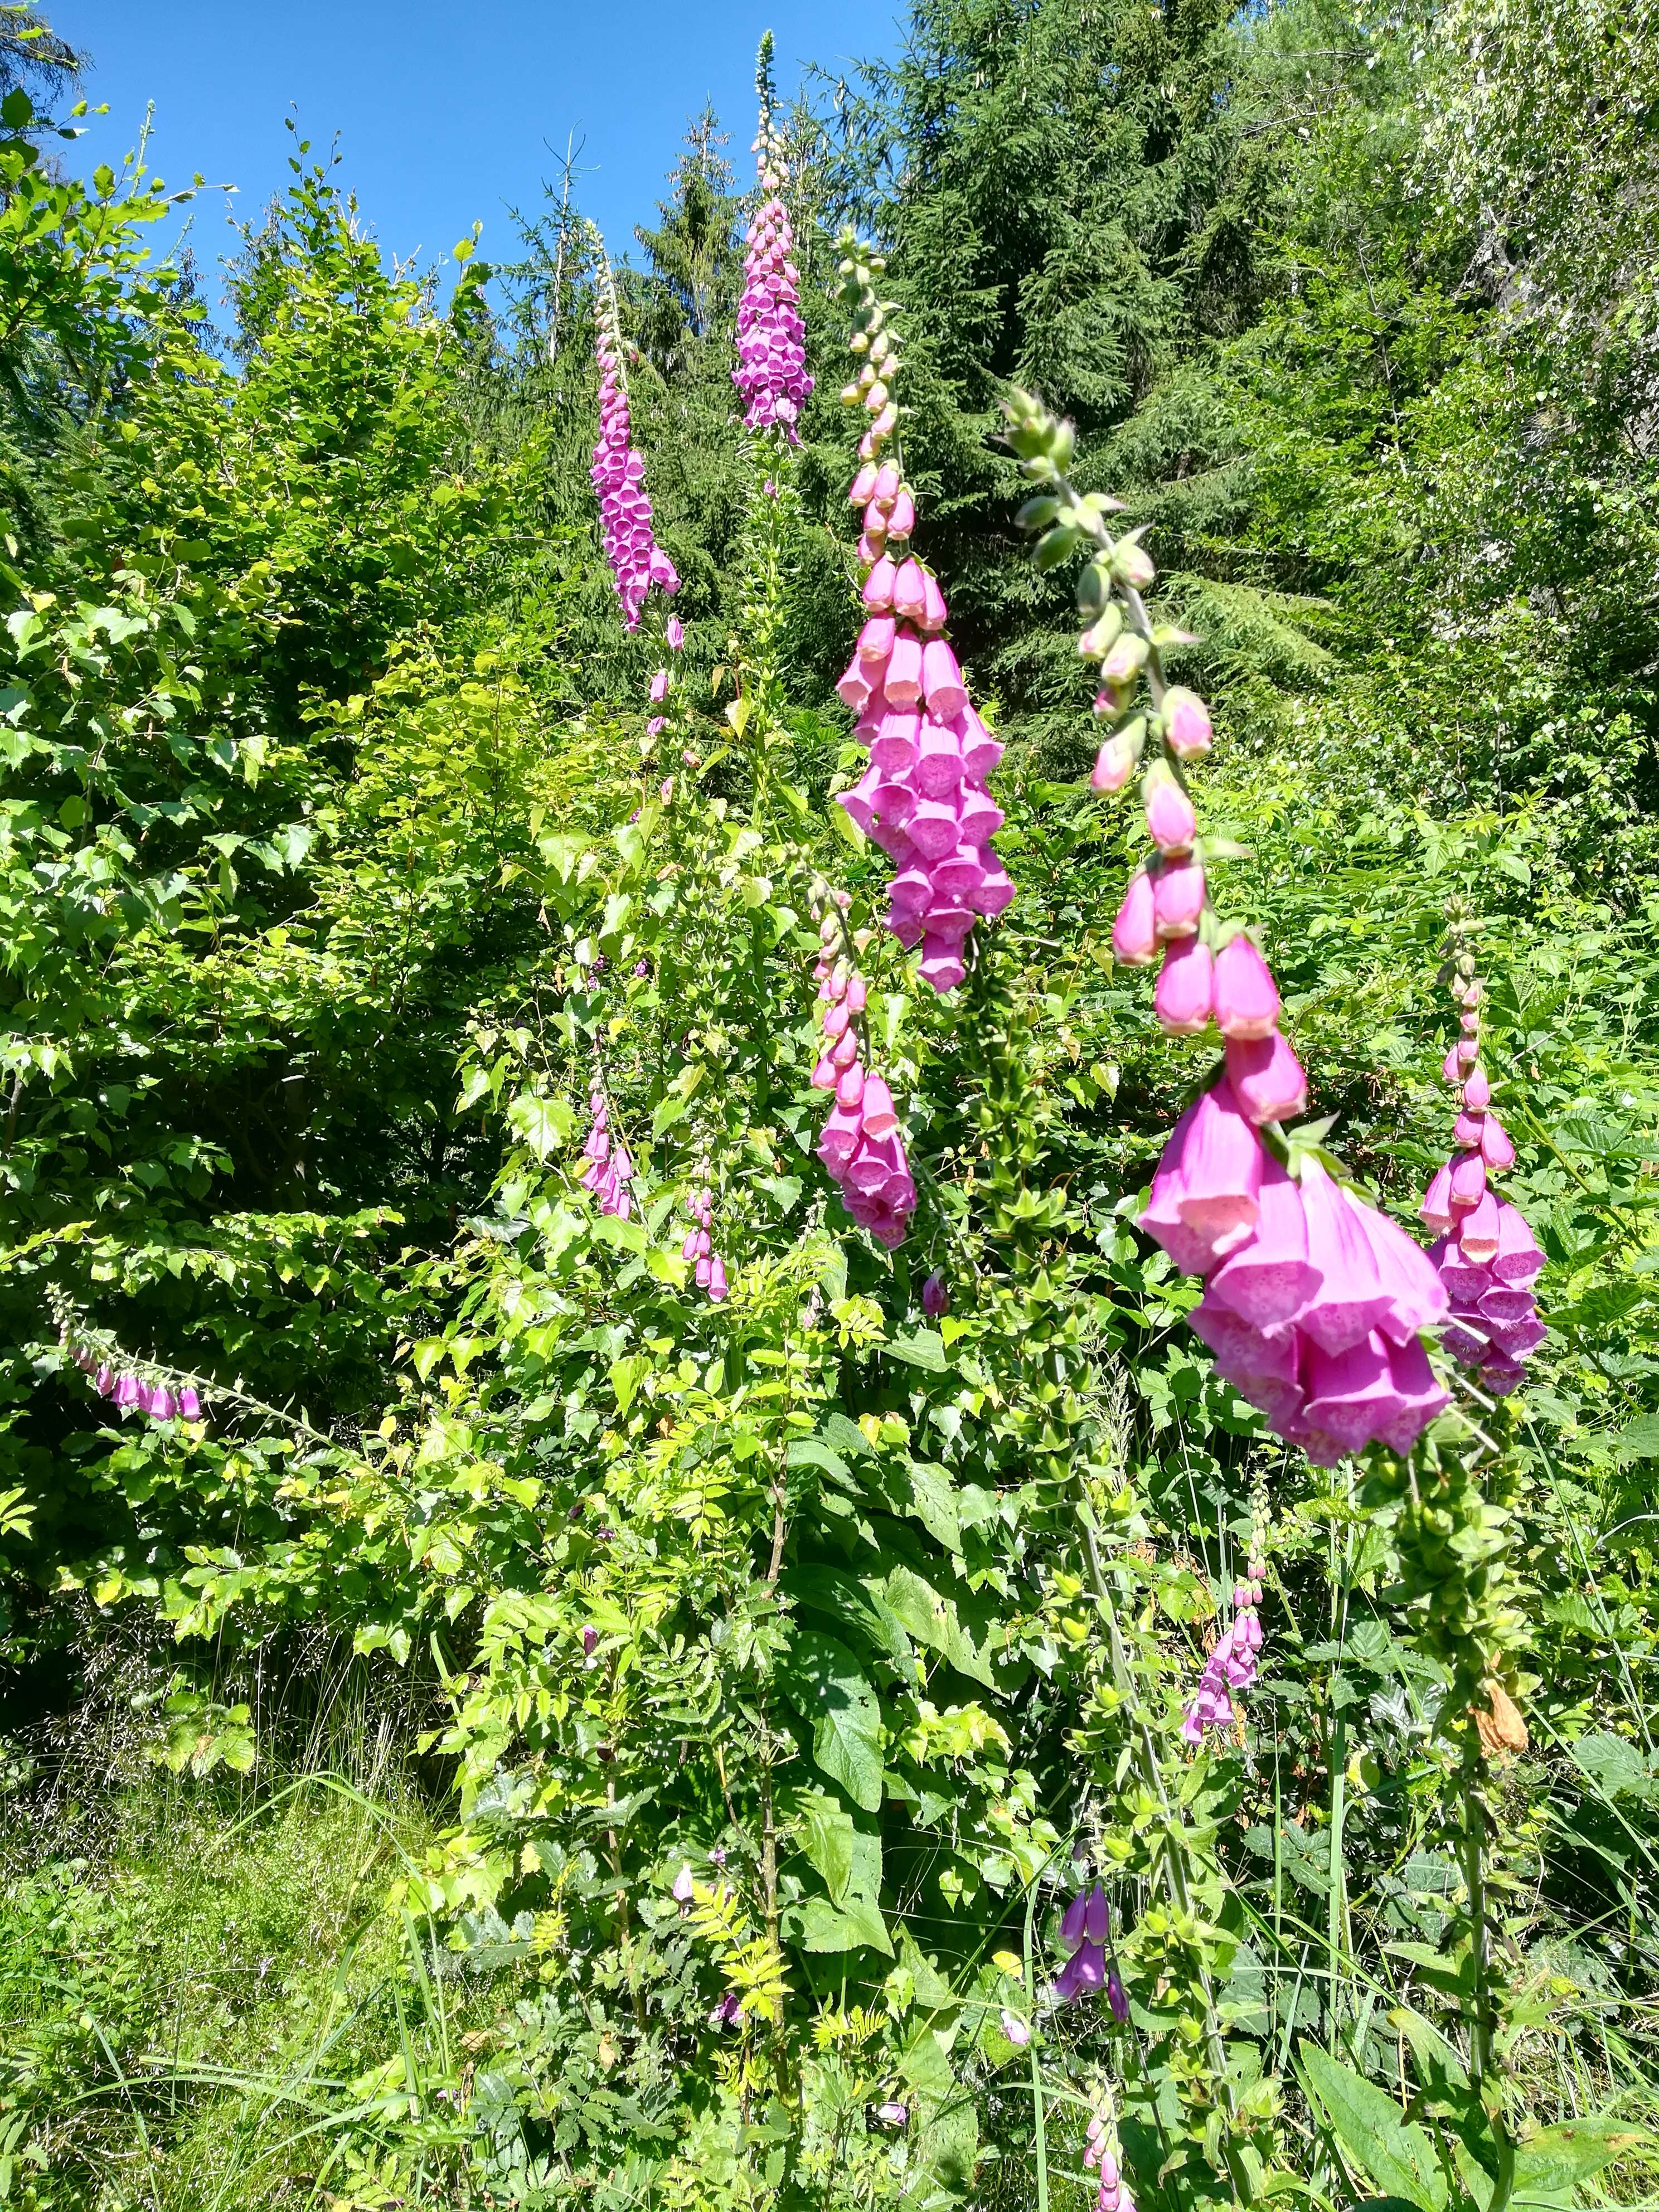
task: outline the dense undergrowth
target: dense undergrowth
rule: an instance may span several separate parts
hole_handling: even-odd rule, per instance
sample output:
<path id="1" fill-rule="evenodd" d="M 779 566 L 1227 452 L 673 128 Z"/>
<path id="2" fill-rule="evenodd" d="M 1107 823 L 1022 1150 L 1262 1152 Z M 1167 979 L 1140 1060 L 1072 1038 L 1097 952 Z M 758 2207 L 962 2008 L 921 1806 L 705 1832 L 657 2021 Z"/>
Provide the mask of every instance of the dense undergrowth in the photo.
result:
<path id="1" fill-rule="evenodd" d="M 624 631 L 594 520 L 596 263 L 568 202 L 488 268 L 458 247 L 448 305 L 387 268 L 358 211 L 310 151 L 228 273 L 232 336 L 215 340 L 188 275 L 144 258 L 161 185 L 136 168 L 80 186 L 55 167 L 46 118 L 72 96 L 73 57 L 7 12 L 0 69 L 0 2198 L 33 2212 L 319 2204 L 1056 2207 L 1093 2200 L 1103 2120 L 1140 2212 L 1261 2198 L 1420 2209 L 1644 2200 L 1654 2191 L 1654 23 L 1552 1 L 1398 19 L 1310 0 L 1238 15 L 1095 0 L 918 0 L 904 59 L 823 87 L 783 129 L 809 364 L 817 381 L 797 448 L 744 433 L 733 409 L 733 325 L 747 209 L 711 118 L 696 125 L 639 265 L 617 273 L 635 429 L 686 641 L 672 653 L 658 600 Z M 1448 1144 L 1449 941 L 1486 977 L 1485 1048 L 1518 1159 L 1504 1186 L 1544 1245 L 1547 1337 L 1485 1434 L 1457 1565 L 1414 1581 L 1422 1560 L 1395 1462 L 1330 1468 L 1282 1446 L 1183 1325 L 1196 1289 L 1133 1225 L 1171 1123 L 1214 1055 L 1154 1020 L 1150 987 L 1112 960 L 1112 921 L 1139 831 L 1089 789 L 1095 674 L 1075 651 L 1070 573 L 1027 556 L 1001 409 L 1014 384 L 1076 423 L 1078 483 L 1127 501 L 1215 714 L 1205 825 L 1228 912 L 1258 927 L 1312 1094 L 1350 1170 L 1407 1223 Z M 884 247 L 903 350 L 904 462 L 975 696 L 1008 750 L 993 781 L 1016 898 L 943 998 L 879 927 L 889 870 L 831 795 L 862 755 L 833 687 L 857 629 L 844 307 L 833 296 L 841 225 Z M 818 916 L 845 893 L 868 984 L 866 1031 L 901 1103 L 919 1201 L 891 1254 L 854 1228 L 815 1157 Z M 1237 1727 L 1183 1743 L 1180 1723 L 1250 1551 L 1265 1544 L 1267 1650 Z M 1447 1591 L 1490 1567 L 1502 1604 L 1480 1677 L 1508 1683 L 1526 1720 L 1471 1768 Z M 1058 1919 L 1083 1870 L 1107 1891 L 1127 2014 L 1054 2003 Z M 205 1418 L 119 1418 L 59 1340 L 203 1393 Z M 592 1085 L 633 1155 L 629 1218 L 592 1204 L 580 1180 Z M 682 1254 L 687 1192 L 702 1181 L 732 1285 L 708 1301 Z"/>

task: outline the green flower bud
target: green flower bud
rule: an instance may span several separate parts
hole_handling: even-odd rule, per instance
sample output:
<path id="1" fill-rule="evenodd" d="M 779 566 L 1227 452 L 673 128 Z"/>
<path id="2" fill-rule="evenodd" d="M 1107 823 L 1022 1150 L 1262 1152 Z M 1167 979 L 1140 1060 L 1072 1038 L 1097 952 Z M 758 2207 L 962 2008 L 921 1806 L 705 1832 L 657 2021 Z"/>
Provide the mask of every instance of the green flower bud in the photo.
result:
<path id="1" fill-rule="evenodd" d="M 1079 641 L 1079 653 L 1104 660 L 1118 644 L 1123 626 L 1123 617 L 1121 610 L 1115 604 L 1109 604 L 1094 623 Z M 1103 669 L 1103 680 L 1118 684 L 1125 680 L 1124 677 Z M 1132 676 L 1136 672 L 1132 668 L 1127 673 Z"/>
<path id="2" fill-rule="evenodd" d="M 1119 540 L 1113 550 L 1111 559 L 1112 573 L 1118 581 L 1130 588 L 1144 590 L 1151 585 L 1156 575 L 1155 565 L 1133 536 Z"/>

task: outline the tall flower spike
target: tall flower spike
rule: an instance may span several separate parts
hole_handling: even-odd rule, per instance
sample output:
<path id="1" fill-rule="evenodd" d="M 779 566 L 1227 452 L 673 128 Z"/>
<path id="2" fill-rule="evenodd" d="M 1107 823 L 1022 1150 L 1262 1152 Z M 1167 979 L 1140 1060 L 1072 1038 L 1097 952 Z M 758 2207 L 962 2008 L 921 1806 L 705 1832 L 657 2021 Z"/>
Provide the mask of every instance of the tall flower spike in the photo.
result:
<path id="1" fill-rule="evenodd" d="M 745 404 L 745 427 L 751 430 L 781 429 L 792 445 L 799 442 L 796 423 L 814 383 L 805 370 L 805 339 L 792 229 L 781 191 L 784 178 L 782 145 L 774 125 L 773 34 L 769 28 L 761 40 L 757 67 L 759 127 L 755 143 L 763 202 L 747 228 L 744 285 L 737 319 L 738 365 L 732 380 Z"/>
<path id="2" fill-rule="evenodd" d="M 1451 994 L 1460 1011 L 1460 1036 L 1441 1070 L 1458 1087 L 1460 1109 L 1453 1137 L 1460 1148 L 1431 1181 L 1421 1210 L 1429 1224 L 1445 1231 L 1431 1253 L 1450 1303 L 1444 1347 L 1494 1395 L 1508 1395 L 1522 1379 L 1523 1364 L 1540 1345 L 1546 1334 L 1529 1286 L 1544 1260 L 1524 1217 L 1491 1188 L 1490 1177 L 1514 1165 L 1514 1146 L 1491 1107 L 1492 1085 L 1480 1060 L 1481 986 L 1473 951 L 1455 945 L 1449 967 Z M 1474 1205 L 1460 1205 L 1460 1194 L 1477 1190 Z"/>
<path id="3" fill-rule="evenodd" d="M 1091 782 L 1103 793 L 1126 791 L 1139 769 L 1148 844 L 1112 924 L 1113 951 L 1125 966 L 1159 962 L 1152 1011 L 1169 1035 L 1221 1036 L 1226 1071 L 1180 1119 L 1166 1146 L 1139 1221 L 1182 1271 L 1209 1279 L 1206 1296 L 1188 1316 L 1222 1376 L 1285 1437 L 1324 1464 L 1379 1442 L 1403 1453 L 1445 1402 L 1417 1333 L 1437 1323 L 1444 1307 L 1425 1255 L 1397 1229 L 1326 1174 L 1314 1146 L 1278 1128 L 1306 1106 L 1306 1075 L 1280 1027 L 1280 994 L 1264 956 L 1242 924 L 1217 915 L 1212 864 L 1225 849 L 1206 846 L 1187 776 L 1213 742 L 1209 711 L 1194 691 L 1165 682 L 1164 649 L 1194 640 L 1152 622 L 1143 598 L 1156 574 L 1138 531 L 1114 538 L 1107 525 L 1118 503 L 1071 483 L 1074 433 L 1027 395 L 1015 392 L 1008 404 L 1009 442 L 1033 491 L 1018 519 L 1042 533 L 1036 556 L 1046 568 L 1080 550 L 1088 555 L 1078 586 L 1080 657 L 1098 665 L 1095 711 L 1109 726 Z M 1497 1253 L 1501 1224 L 1483 1185 L 1487 1166 L 1505 1156 L 1502 1133 L 1468 1150 L 1456 1188 L 1449 1172 L 1431 1194 L 1437 1225 L 1449 1225 L 1456 1206 L 1470 1208 L 1464 1254 Z M 1229 1718 L 1254 1632 L 1236 1623 L 1224 1635 L 1185 1717 L 1189 1740 Z"/>
<path id="4" fill-rule="evenodd" d="M 600 372 L 599 403 L 600 430 L 590 473 L 599 498 L 605 556 L 613 574 L 627 629 L 637 628 L 642 605 L 653 582 L 671 595 L 678 589 L 679 579 L 667 554 L 654 542 L 651 505 L 643 488 L 644 460 L 632 443 L 624 347 L 613 276 L 599 230 L 588 225 L 597 266 L 597 356 Z"/>
<path id="5" fill-rule="evenodd" d="M 812 888 L 813 911 L 819 921 L 821 953 L 815 972 L 820 1006 L 820 1056 L 811 1079 L 814 1087 L 830 1092 L 833 1103 L 817 1149 L 818 1157 L 839 1187 L 847 1212 L 884 1246 L 893 1249 L 902 1243 L 918 1200 L 896 1104 L 886 1079 L 865 1067 L 863 1019 L 868 987 L 853 963 L 857 947 L 848 936 L 844 915 L 851 899 L 817 878 Z"/>
<path id="6" fill-rule="evenodd" d="M 894 391 L 902 362 L 875 283 L 885 264 L 846 233 L 841 241 L 841 298 L 853 313 L 850 347 L 863 366 L 842 397 L 871 416 L 850 496 L 861 518 L 862 603 L 868 615 L 838 690 L 860 719 L 857 733 L 870 747 L 870 771 L 838 801 L 858 827 L 888 854 L 896 866 L 886 925 L 907 949 L 920 948 L 920 975 L 941 994 L 963 981 L 969 941 L 978 921 L 995 918 L 1013 897 L 1013 884 L 988 844 L 1004 818 L 985 787 L 1003 751 L 970 702 L 962 670 L 944 634 L 949 614 L 939 581 L 909 550 L 916 507 L 896 459 L 880 458 L 898 422 Z"/>

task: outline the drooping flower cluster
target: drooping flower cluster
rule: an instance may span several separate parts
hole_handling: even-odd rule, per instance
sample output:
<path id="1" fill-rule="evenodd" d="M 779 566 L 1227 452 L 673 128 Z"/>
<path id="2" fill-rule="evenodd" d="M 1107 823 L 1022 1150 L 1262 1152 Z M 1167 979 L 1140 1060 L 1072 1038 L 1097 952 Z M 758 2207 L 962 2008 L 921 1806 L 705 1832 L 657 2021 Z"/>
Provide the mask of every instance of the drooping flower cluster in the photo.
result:
<path id="1" fill-rule="evenodd" d="M 1546 1335 L 1530 1286 L 1543 1265 L 1543 1255 L 1523 1215 L 1493 1189 L 1489 1176 L 1514 1164 L 1514 1146 L 1491 1106 L 1491 1085 L 1480 1061 L 1480 987 L 1468 954 L 1460 957 L 1453 989 L 1462 1008 L 1461 1034 L 1443 1063 L 1442 1075 L 1460 1092 L 1461 1108 L 1454 1133 L 1457 1150 L 1431 1181 L 1421 1207 L 1425 1222 L 1440 1236 L 1431 1254 L 1450 1299 L 1450 1323 L 1442 1341 L 1455 1358 L 1477 1370 L 1482 1386 L 1497 1396 L 1508 1395 L 1522 1379 L 1523 1364 Z"/>
<path id="2" fill-rule="evenodd" d="M 1060 1941 L 1073 1954 L 1054 1982 L 1055 2001 L 1066 2004 L 1087 1993 L 1104 1990 L 1114 2018 L 1121 2022 L 1127 2015 L 1127 2001 L 1114 1960 L 1109 1957 L 1110 1914 L 1103 1886 L 1097 1881 L 1090 1888 L 1079 1889 L 1069 1904 L 1060 1923 Z"/>
<path id="3" fill-rule="evenodd" d="M 590 473 L 599 497 L 605 556 L 612 572 L 628 629 L 636 629 L 646 596 L 653 582 L 671 595 L 678 589 L 679 578 L 668 555 L 654 542 L 651 504 L 643 487 L 644 459 L 632 442 L 623 345 L 613 279 L 597 228 L 592 232 L 599 264 L 597 357 L 601 373 L 599 396 L 600 432 Z"/>
<path id="4" fill-rule="evenodd" d="M 726 1298 L 728 1286 L 723 1256 L 711 1249 L 714 1194 L 710 1179 L 713 1168 L 706 1154 L 699 1158 L 693 1171 L 696 1181 L 685 1200 L 691 1223 L 682 1246 L 682 1258 L 695 1264 L 696 1281 L 716 1304 Z"/>
<path id="5" fill-rule="evenodd" d="M 887 924 L 908 950 L 921 946 L 920 974 L 939 993 L 953 988 L 965 975 L 963 951 L 976 919 L 994 919 L 1012 900 L 1013 885 L 988 842 L 1005 818 L 986 787 L 1003 750 L 971 705 L 954 652 L 943 635 L 948 610 L 937 580 L 907 549 L 915 517 L 915 501 L 896 461 L 879 458 L 897 419 L 890 386 L 898 365 L 872 278 L 884 265 L 854 248 L 841 261 L 844 296 L 854 308 L 854 347 L 871 355 L 860 380 L 842 395 L 875 414 L 860 447 L 863 463 L 848 495 L 862 513 L 863 601 L 867 617 L 837 690 L 860 718 L 856 732 L 870 750 L 866 773 L 839 801 L 850 817 L 896 863 Z"/>
<path id="6" fill-rule="evenodd" d="M 60 1348 L 89 1379 L 94 1390 L 122 1413 L 138 1413 L 159 1422 L 201 1419 L 203 1410 L 196 1384 L 129 1363 L 111 1349 L 84 1340 L 76 1327 L 74 1310 L 67 1298 L 53 1286 L 48 1291 L 57 1322 Z"/>
<path id="7" fill-rule="evenodd" d="M 1083 2155 L 1085 2166 L 1098 2163 L 1099 2184 L 1096 2201 L 1096 2212 L 1135 2212 L 1134 2202 L 1115 2154 L 1107 2145 L 1108 2123 L 1097 2115 L 1088 2124 L 1089 2144 Z"/>
<path id="8" fill-rule="evenodd" d="M 793 234 L 781 192 L 784 179 L 781 144 L 773 125 L 772 33 L 763 35 L 757 69 L 757 88 L 760 102 L 759 131 L 754 145 L 763 200 L 745 233 L 744 283 L 737 317 L 738 364 L 732 380 L 745 405 L 744 426 L 750 430 L 781 428 L 792 445 L 799 442 L 796 423 L 814 383 L 805 370 L 805 331 L 799 306 L 799 276 L 793 260 Z"/>
<path id="9" fill-rule="evenodd" d="M 1447 1402 L 1419 1336 L 1444 1318 L 1447 1295 L 1428 1256 L 1390 1219 L 1335 1178 L 1312 1149 L 1293 1148 L 1294 1175 L 1263 1144 L 1224 1075 L 1180 1118 L 1159 1164 L 1139 1225 L 1159 1241 L 1182 1271 L 1206 1278 L 1206 1294 L 1187 1319 L 1213 1354 L 1218 1372 L 1265 1414 L 1271 1428 L 1324 1465 L 1380 1440 L 1402 1453 Z"/>
<path id="10" fill-rule="evenodd" d="M 1207 864 L 1226 850 L 1201 842 L 1183 769 L 1211 748 L 1211 717 L 1197 695 L 1164 681 L 1163 649 L 1191 639 L 1152 623 L 1142 599 L 1156 572 L 1135 531 L 1113 540 L 1104 523 L 1116 502 L 1071 487 L 1072 429 L 1021 393 L 1010 403 L 1010 441 L 1030 480 L 1046 488 L 1021 511 L 1027 526 L 1045 529 L 1037 558 L 1050 566 L 1079 547 L 1091 549 L 1079 584 L 1082 654 L 1100 663 L 1096 712 L 1113 725 L 1091 779 L 1100 791 L 1121 791 L 1152 745 L 1140 789 L 1153 855 L 1133 874 L 1112 930 L 1115 956 L 1128 966 L 1161 961 L 1153 1006 L 1166 1032 L 1197 1036 L 1218 1028 L 1225 1051 L 1225 1074 L 1184 1114 L 1168 1143 L 1141 1222 L 1182 1271 L 1206 1278 L 1206 1297 L 1188 1319 L 1215 1354 L 1218 1370 L 1264 1413 L 1272 1428 L 1325 1464 L 1378 1440 L 1404 1452 L 1446 1401 L 1418 1335 L 1445 1314 L 1445 1292 L 1425 1254 L 1391 1222 L 1334 1178 L 1314 1147 L 1283 1138 L 1276 1126 L 1306 1105 L 1306 1076 L 1279 1028 L 1280 996 L 1264 957 L 1242 924 L 1219 921 L 1212 902 Z"/>
<path id="11" fill-rule="evenodd" d="M 865 1068 L 862 1019 L 867 987 L 852 963 L 855 948 L 845 936 L 846 893 L 828 896 L 821 886 L 815 895 L 820 919 L 821 956 L 815 968 L 823 1048 L 812 1076 L 813 1086 L 834 1092 L 834 1101 L 817 1152 L 838 1186 L 848 1212 L 890 1249 L 902 1243 L 917 1201 L 895 1103 L 885 1079 Z"/>
<path id="12" fill-rule="evenodd" d="M 1235 1717 L 1231 1692 L 1253 1685 L 1263 1639 L 1259 1610 L 1263 1595 L 1262 1524 L 1265 1515 L 1265 1497 L 1258 1489 L 1245 1577 L 1235 1583 L 1233 1593 L 1234 1619 L 1209 1655 L 1198 1688 L 1185 1711 L 1182 1732 L 1185 1741 L 1200 1744 L 1206 1727 L 1229 1725 Z"/>
<path id="13" fill-rule="evenodd" d="M 632 1215 L 633 1203 L 630 1185 L 635 1169 L 624 1142 L 611 1135 L 606 1097 L 596 1067 L 590 1091 L 590 1127 L 582 1148 L 588 1164 L 580 1180 L 582 1187 L 593 1195 L 602 1212 L 627 1221 Z"/>
<path id="14" fill-rule="evenodd" d="M 143 1413 L 161 1423 L 179 1419 L 196 1420 L 202 1417 L 198 1392 L 190 1383 L 179 1386 L 147 1377 L 138 1370 L 116 1367 L 89 1347 L 74 1347 L 70 1357 L 90 1377 L 94 1389 L 120 1411 Z"/>

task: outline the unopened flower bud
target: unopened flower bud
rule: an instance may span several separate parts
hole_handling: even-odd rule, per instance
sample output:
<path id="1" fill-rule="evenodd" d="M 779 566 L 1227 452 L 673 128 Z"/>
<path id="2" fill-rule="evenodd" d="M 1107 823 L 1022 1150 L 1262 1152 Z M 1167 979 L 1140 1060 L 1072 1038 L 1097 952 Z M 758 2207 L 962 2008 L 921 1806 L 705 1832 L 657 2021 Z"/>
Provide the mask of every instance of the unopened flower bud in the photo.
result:
<path id="1" fill-rule="evenodd" d="M 1209 709 L 1197 694 L 1182 687 L 1170 687 L 1165 693 L 1161 714 L 1164 738 L 1178 758 L 1184 760 L 1200 757 L 1209 750 L 1213 738 Z"/>

